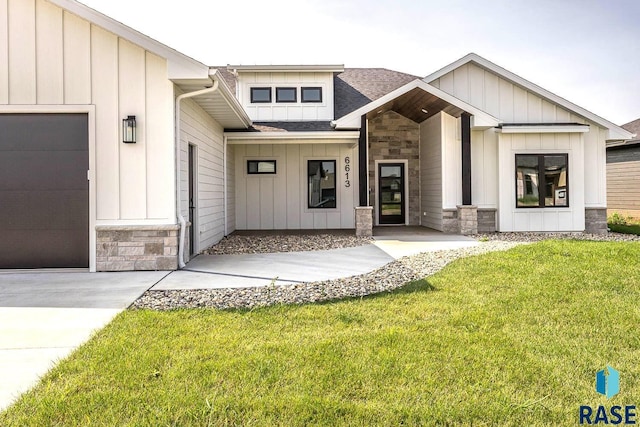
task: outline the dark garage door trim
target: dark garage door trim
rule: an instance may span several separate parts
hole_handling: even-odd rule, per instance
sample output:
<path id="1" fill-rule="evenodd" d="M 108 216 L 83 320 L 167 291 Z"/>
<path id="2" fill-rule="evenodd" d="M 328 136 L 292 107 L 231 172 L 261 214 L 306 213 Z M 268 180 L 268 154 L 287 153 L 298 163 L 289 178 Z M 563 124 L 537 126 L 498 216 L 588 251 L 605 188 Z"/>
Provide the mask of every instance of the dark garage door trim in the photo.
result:
<path id="1" fill-rule="evenodd" d="M 0 248 L 0 268 L 88 268 L 90 260 L 90 194 L 86 171 L 90 169 L 89 155 L 90 147 L 90 110 L 81 113 L 55 112 L 48 113 L 32 112 L 0 112 L 0 221 L 4 243 Z"/>

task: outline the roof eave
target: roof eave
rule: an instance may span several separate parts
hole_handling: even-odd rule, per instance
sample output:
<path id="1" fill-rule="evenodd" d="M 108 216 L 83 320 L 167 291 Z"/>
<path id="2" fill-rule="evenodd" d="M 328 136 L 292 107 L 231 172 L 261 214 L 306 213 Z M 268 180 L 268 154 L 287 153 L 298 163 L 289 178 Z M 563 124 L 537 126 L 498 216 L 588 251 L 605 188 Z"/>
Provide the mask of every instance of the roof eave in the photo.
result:
<path id="1" fill-rule="evenodd" d="M 209 76 L 219 82 L 219 90 L 222 95 L 229 106 L 237 116 L 241 123 L 243 128 L 247 128 L 252 125 L 252 121 L 223 78 L 220 74 L 218 70 L 214 68 L 209 68 Z"/>

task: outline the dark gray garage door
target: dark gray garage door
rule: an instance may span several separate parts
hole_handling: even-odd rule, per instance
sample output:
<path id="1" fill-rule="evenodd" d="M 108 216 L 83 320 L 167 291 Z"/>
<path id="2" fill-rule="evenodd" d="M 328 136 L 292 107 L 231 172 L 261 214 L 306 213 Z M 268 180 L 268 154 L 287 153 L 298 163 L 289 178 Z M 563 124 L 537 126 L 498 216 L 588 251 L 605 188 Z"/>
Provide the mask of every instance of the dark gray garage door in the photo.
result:
<path id="1" fill-rule="evenodd" d="M 88 163 L 88 122 L 86 114 L 0 114 L 0 268 L 40 268 L 89 267 L 89 193 L 87 177 Z"/>

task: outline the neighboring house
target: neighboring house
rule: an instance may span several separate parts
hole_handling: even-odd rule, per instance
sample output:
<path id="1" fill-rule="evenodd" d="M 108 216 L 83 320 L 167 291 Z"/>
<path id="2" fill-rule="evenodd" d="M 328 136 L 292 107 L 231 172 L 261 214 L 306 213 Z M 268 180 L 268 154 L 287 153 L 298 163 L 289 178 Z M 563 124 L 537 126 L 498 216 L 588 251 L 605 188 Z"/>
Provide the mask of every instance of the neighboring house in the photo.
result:
<path id="1" fill-rule="evenodd" d="M 606 231 L 606 142 L 631 140 L 633 134 L 471 53 L 425 79 L 384 69 L 346 69 L 341 65 L 208 67 L 72 0 L 0 0 L 0 59 L 0 218 L 4 243 L 0 248 L 0 268 L 87 267 L 92 271 L 176 269 L 193 255 L 235 230 L 274 229 L 355 229 L 358 234 L 370 234 L 373 225 L 419 225 L 448 232 L 467 233 L 486 231 Z"/>
<path id="2" fill-rule="evenodd" d="M 623 128 L 636 135 L 634 139 L 622 142 L 614 142 L 607 145 L 607 204 L 610 213 L 617 212 L 625 216 L 630 216 L 636 218 L 640 218 L 640 185 L 637 184 L 640 179 L 640 141 L 637 137 L 640 133 L 640 118 L 622 126 Z"/>

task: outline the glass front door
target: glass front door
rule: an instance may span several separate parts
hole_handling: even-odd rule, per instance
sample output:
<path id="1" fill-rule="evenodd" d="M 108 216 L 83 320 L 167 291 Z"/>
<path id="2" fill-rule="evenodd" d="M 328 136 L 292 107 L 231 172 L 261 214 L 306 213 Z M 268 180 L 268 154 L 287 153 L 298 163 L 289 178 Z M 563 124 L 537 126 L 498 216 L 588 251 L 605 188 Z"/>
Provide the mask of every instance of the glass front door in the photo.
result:
<path id="1" fill-rule="evenodd" d="M 404 163 L 385 163 L 378 166 L 378 187 L 379 201 L 378 212 L 379 224 L 405 224 L 405 184 Z"/>

